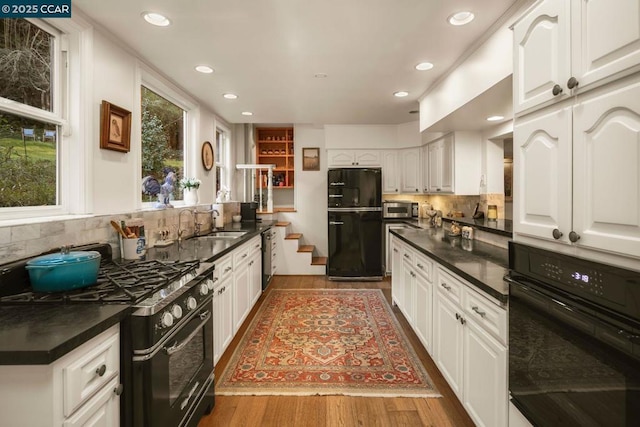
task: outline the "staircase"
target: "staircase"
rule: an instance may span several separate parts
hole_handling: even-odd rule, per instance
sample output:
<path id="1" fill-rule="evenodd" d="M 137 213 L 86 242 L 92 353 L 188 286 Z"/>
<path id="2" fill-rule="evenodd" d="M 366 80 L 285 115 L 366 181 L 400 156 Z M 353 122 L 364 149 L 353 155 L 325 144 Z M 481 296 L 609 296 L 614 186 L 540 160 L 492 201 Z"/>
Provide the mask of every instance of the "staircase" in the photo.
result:
<path id="1" fill-rule="evenodd" d="M 302 233 L 290 233 L 291 222 L 276 222 L 276 228 L 279 250 L 276 254 L 276 274 L 281 275 L 326 275 L 326 269 L 327 257 L 322 257 L 314 256 L 315 247 L 312 245 L 305 244 Z"/>

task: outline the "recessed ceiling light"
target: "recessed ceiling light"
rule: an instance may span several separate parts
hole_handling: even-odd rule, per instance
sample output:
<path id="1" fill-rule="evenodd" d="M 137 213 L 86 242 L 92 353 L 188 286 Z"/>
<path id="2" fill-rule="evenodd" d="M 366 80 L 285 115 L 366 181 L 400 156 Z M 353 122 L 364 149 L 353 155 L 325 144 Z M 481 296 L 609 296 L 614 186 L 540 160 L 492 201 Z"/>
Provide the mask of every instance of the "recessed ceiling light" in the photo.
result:
<path id="1" fill-rule="evenodd" d="M 231 93 L 227 93 L 223 94 L 223 97 L 227 99 L 236 99 L 239 97 L 235 94 Z"/>
<path id="2" fill-rule="evenodd" d="M 424 71 L 432 69 L 434 66 L 432 63 L 428 62 L 421 62 L 415 66 L 415 69 L 420 71 Z"/>
<path id="3" fill-rule="evenodd" d="M 245 116 L 251 116 L 254 114 L 251 112 L 247 111 L 243 111 L 241 114 Z"/>
<path id="4" fill-rule="evenodd" d="M 316 78 L 326 78 L 327 76 L 327 74 L 325 73 L 317 73 L 313 76 Z"/>
<path id="5" fill-rule="evenodd" d="M 493 116 L 487 117 L 486 121 L 498 121 L 504 119 L 504 116 L 499 115 L 495 115 Z"/>
<path id="6" fill-rule="evenodd" d="M 470 23 L 475 17 L 473 13 L 469 11 L 461 11 L 449 16 L 448 21 L 451 25 L 458 26 L 464 25 Z"/>
<path id="7" fill-rule="evenodd" d="M 163 27 L 170 26 L 171 22 L 168 18 L 161 14 L 154 12 L 142 12 L 142 16 L 145 20 L 147 22 L 153 25 Z"/>
<path id="8" fill-rule="evenodd" d="M 208 74 L 212 73 L 214 72 L 213 68 L 210 67 L 206 65 L 199 65 L 195 67 L 195 70 L 201 73 Z"/>
<path id="9" fill-rule="evenodd" d="M 399 97 L 405 97 L 409 95 L 409 93 L 405 91 L 398 91 L 394 93 L 394 96 Z"/>

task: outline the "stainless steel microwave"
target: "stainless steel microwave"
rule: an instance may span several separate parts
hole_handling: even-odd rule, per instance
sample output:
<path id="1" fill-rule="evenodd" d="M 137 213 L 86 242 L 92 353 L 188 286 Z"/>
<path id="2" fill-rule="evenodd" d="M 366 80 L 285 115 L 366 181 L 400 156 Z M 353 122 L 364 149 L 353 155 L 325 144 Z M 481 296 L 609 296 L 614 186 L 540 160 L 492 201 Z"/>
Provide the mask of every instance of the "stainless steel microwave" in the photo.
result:
<path id="1" fill-rule="evenodd" d="M 391 201 L 383 203 L 383 218 L 412 218 L 412 203 L 409 201 Z"/>

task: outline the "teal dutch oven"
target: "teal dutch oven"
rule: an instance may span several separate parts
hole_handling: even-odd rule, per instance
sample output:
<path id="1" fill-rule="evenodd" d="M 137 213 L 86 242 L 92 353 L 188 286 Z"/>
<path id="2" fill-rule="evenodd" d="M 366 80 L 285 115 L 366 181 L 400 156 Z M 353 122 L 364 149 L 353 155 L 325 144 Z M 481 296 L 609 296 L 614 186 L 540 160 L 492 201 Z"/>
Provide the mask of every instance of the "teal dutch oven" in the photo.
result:
<path id="1" fill-rule="evenodd" d="M 95 284 L 97 279 L 101 256 L 99 252 L 95 251 L 73 251 L 63 248 L 62 252 L 37 257 L 27 262 L 25 267 L 28 271 L 31 284 L 34 291 L 41 292 L 59 292 L 82 288 Z"/>

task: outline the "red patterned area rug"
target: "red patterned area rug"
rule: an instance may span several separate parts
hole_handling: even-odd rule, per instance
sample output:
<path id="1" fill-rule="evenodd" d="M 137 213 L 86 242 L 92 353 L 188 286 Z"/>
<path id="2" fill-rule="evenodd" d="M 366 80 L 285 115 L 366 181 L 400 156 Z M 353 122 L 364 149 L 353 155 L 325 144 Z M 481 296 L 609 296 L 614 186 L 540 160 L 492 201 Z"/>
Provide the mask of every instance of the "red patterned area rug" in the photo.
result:
<path id="1" fill-rule="evenodd" d="M 400 327 L 380 290 L 283 290 L 273 289 L 266 298 L 245 334 L 220 378 L 216 380 L 216 393 L 220 395 L 331 395 L 409 397 L 440 397 L 432 382 Z"/>

